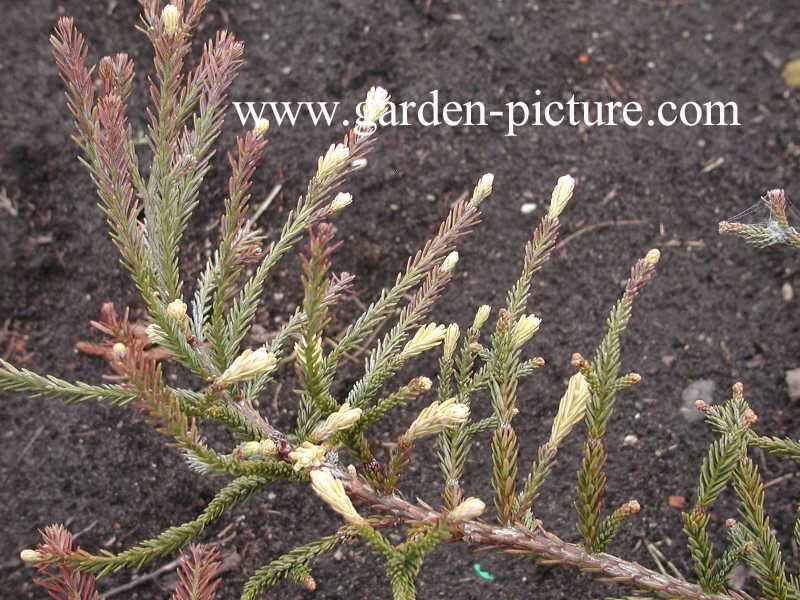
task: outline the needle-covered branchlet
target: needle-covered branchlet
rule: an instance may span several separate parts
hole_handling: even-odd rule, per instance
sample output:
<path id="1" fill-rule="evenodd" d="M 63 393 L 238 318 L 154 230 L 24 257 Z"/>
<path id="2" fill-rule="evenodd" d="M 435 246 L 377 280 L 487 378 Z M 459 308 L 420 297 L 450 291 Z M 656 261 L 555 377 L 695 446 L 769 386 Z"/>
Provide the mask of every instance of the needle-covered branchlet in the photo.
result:
<path id="1" fill-rule="evenodd" d="M 787 201 L 785 191 L 781 189 L 774 189 L 767 192 L 761 199 L 762 208 L 768 213 L 767 218 L 759 222 L 747 223 L 736 220 L 738 216 L 729 221 L 720 221 L 719 226 L 719 233 L 736 235 L 754 247 L 761 248 L 777 244 L 786 244 L 796 248 L 800 248 L 800 234 L 795 226 L 789 220 L 787 213 Z M 756 207 L 752 207 L 741 214 L 743 215 L 750 213 Z"/>
<path id="2" fill-rule="evenodd" d="M 606 484 L 604 469 L 607 456 L 603 439 L 612 413 L 617 392 L 640 381 L 641 377 L 637 373 L 621 374 L 620 338 L 630 319 L 634 299 L 653 277 L 660 255 L 658 249 L 652 249 L 632 267 L 623 293 L 609 314 L 607 332 L 597 349 L 592 362 L 588 361 L 578 354 L 573 355 L 572 364 L 578 367 L 585 378 L 591 392 L 586 406 L 585 417 L 587 428 L 587 438 L 584 444 L 584 455 L 578 475 L 576 511 L 578 518 L 577 528 L 584 538 L 587 548 L 593 551 L 602 551 L 616 533 L 619 523 L 618 512 L 602 517 L 602 499 Z"/>

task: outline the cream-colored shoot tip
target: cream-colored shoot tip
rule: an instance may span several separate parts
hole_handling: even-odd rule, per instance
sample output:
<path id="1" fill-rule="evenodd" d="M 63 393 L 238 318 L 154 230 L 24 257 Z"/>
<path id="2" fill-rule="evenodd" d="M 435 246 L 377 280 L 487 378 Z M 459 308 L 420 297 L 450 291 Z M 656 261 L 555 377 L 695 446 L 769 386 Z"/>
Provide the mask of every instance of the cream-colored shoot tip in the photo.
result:
<path id="1" fill-rule="evenodd" d="M 469 407 L 462 403 L 458 403 L 454 397 L 442 402 L 435 402 L 423 409 L 411 425 L 405 434 L 408 439 L 412 440 L 431 435 L 437 434 L 447 428 L 465 422 L 469 416 Z"/>
<path id="2" fill-rule="evenodd" d="M 534 315 L 526 315 L 521 317 L 512 330 L 512 341 L 515 347 L 520 347 L 530 340 L 539 327 L 541 322 L 540 318 Z"/>
<path id="3" fill-rule="evenodd" d="M 166 308 L 166 312 L 168 316 L 181 323 L 185 322 L 187 318 L 187 304 L 180 299 L 175 299 L 168 304 Z"/>
<path id="4" fill-rule="evenodd" d="M 432 386 L 432 382 L 430 378 L 424 376 L 420 376 L 411 381 L 418 388 L 420 392 L 425 392 L 430 390 Z"/>
<path id="5" fill-rule="evenodd" d="M 127 351 L 127 347 L 124 343 L 120 342 L 116 342 L 112 348 L 112 355 L 115 360 L 120 361 L 124 359 L 126 355 Z"/>
<path id="6" fill-rule="evenodd" d="M 39 551 L 32 549 L 23 549 L 20 553 L 20 558 L 23 562 L 32 563 L 41 561 L 43 557 Z"/>
<path id="7" fill-rule="evenodd" d="M 443 272 L 447 273 L 451 272 L 457 263 L 459 259 L 459 255 L 457 251 L 454 251 L 449 253 L 442 263 L 440 269 Z"/>
<path id="8" fill-rule="evenodd" d="M 324 441 L 336 433 L 347 429 L 353 426 L 362 416 L 362 408 L 351 408 L 349 403 L 345 403 L 340 406 L 338 410 L 330 414 L 325 420 L 318 424 L 309 436 L 312 441 L 318 442 Z"/>
<path id="9" fill-rule="evenodd" d="M 334 477 L 329 470 L 324 468 L 311 471 L 309 475 L 311 480 L 312 489 L 317 494 L 335 511 L 341 515 L 350 523 L 356 525 L 363 525 L 366 521 L 355 509 L 350 499 L 346 494 L 342 482 Z"/>
<path id="10" fill-rule="evenodd" d="M 481 305 L 476 312 L 475 317 L 473 321 L 472 328 L 477 330 L 481 329 L 490 316 L 491 311 L 491 307 L 488 305 Z"/>
<path id="11" fill-rule="evenodd" d="M 468 497 L 451 510 L 449 514 L 447 515 L 449 520 L 457 522 L 460 521 L 472 520 L 480 516 L 485 511 L 485 503 L 477 497 Z"/>
<path id="12" fill-rule="evenodd" d="M 318 161 L 317 178 L 324 179 L 332 173 L 340 168 L 350 158 L 350 152 L 348 147 L 340 143 L 338 144 L 332 144 L 327 151 L 324 156 L 319 157 Z"/>
<path id="13" fill-rule="evenodd" d="M 404 359 L 409 358 L 438 345 L 444 337 L 446 332 L 445 326 L 432 323 L 419 328 L 413 337 L 406 344 L 399 355 Z"/>
<path id="14" fill-rule="evenodd" d="M 233 362 L 214 382 L 215 386 L 219 387 L 223 387 L 239 381 L 250 379 L 258 375 L 264 374 L 274 369 L 277 363 L 276 357 L 273 352 L 268 352 L 264 346 L 254 351 L 248 348 L 240 354 Z"/>
<path id="15" fill-rule="evenodd" d="M 270 121 L 265 118 L 258 118 L 253 128 L 253 133 L 259 136 L 264 136 L 268 132 L 270 125 Z"/>
<path id="16" fill-rule="evenodd" d="M 583 419 L 588 401 L 591 395 L 590 389 L 584 376 L 580 373 L 576 373 L 570 378 L 567 389 L 561 399 L 551 430 L 549 441 L 551 447 L 556 448 L 578 422 Z"/>
<path id="17" fill-rule="evenodd" d="M 481 190 L 485 192 L 485 196 L 486 195 L 490 194 L 493 188 L 494 174 L 490 173 L 486 173 L 480 178 L 478 185 Z"/>
<path id="18" fill-rule="evenodd" d="M 493 173 L 486 173 L 481 178 L 476 185 L 473 191 L 471 202 L 476 205 L 482 201 L 492 193 L 494 177 Z"/>
<path id="19" fill-rule="evenodd" d="M 574 178 L 570 175 L 565 175 L 560 177 L 552 193 L 551 198 L 550 206 L 548 210 L 548 216 L 551 218 L 557 218 L 562 212 L 572 196 L 575 184 Z"/>
<path id="20" fill-rule="evenodd" d="M 161 14 L 162 23 L 166 32 L 170 34 L 174 34 L 178 31 L 180 23 L 180 13 L 177 7 L 173 4 L 169 4 L 164 7 Z"/>
<path id="21" fill-rule="evenodd" d="M 352 195 L 347 192 L 339 192 L 331 203 L 330 207 L 331 211 L 336 212 L 344 208 L 352 203 Z"/>
<path id="22" fill-rule="evenodd" d="M 319 467 L 325 459 L 326 451 L 324 447 L 307 441 L 288 454 L 290 460 L 294 463 L 293 467 L 294 471 L 300 471 L 307 468 Z"/>
<path id="23" fill-rule="evenodd" d="M 373 124 L 377 122 L 387 109 L 390 98 L 389 93 L 382 87 L 378 86 L 374 86 L 368 91 L 364 105 L 363 117 L 365 121 Z"/>
<path id="24" fill-rule="evenodd" d="M 645 260 L 651 265 L 655 265 L 659 262 L 661 254 L 658 249 L 650 249 L 645 256 Z"/>
<path id="25" fill-rule="evenodd" d="M 460 334 L 460 329 L 458 325 L 453 323 L 447 327 L 443 343 L 443 357 L 445 361 L 450 361 L 453 357 Z"/>

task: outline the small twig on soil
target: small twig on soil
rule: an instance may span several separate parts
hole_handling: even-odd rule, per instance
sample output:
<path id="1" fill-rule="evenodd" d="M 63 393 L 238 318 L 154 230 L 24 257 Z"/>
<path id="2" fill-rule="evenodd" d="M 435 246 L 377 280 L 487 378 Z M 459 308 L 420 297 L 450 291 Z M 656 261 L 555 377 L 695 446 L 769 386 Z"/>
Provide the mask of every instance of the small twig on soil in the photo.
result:
<path id="1" fill-rule="evenodd" d="M 17 455 L 13 463 L 10 467 L 7 473 L 0 482 L 0 487 L 4 487 L 11 473 L 15 472 L 17 467 L 22 459 L 22 457 L 26 455 L 29 450 L 44 430 L 44 425 L 40 425 L 32 437 L 28 441 L 21 451 Z"/>
<path id="2" fill-rule="evenodd" d="M 255 223 L 271 204 L 280 192 L 282 188 L 282 184 L 276 184 L 265 199 L 257 208 L 253 215 L 251 220 Z"/>
<path id="3" fill-rule="evenodd" d="M 75 540 L 80 536 L 90 531 L 97 525 L 98 521 L 94 520 L 86 527 L 76 533 L 72 535 L 73 541 Z"/>
<path id="4" fill-rule="evenodd" d="M 657 545 L 646 540 L 645 543 L 649 552 L 654 559 L 658 563 L 662 573 L 666 574 L 664 571 L 660 561 L 656 557 L 656 555 L 662 560 L 666 562 L 666 564 L 676 577 L 684 581 L 687 581 L 685 577 L 671 561 L 667 560 L 663 553 L 658 549 Z"/>
<path id="5" fill-rule="evenodd" d="M 784 481 L 793 477 L 795 475 L 792 473 L 788 473 L 781 476 L 775 478 L 769 481 L 764 483 L 763 488 L 767 489 Z"/>
<path id="6" fill-rule="evenodd" d="M 652 543 L 647 540 L 644 540 L 645 547 L 655 562 L 658 569 L 662 574 L 667 575 L 666 571 L 660 559 L 664 556 L 658 551 Z"/>
<path id="7" fill-rule="evenodd" d="M 604 221 L 591 224 L 579 229 L 563 238 L 558 245 L 558 249 L 563 249 L 569 242 L 582 235 L 601 228 L 621 226 L 638 226 L 647 225 L 648 221 L 644 219 L 640 219 L 636 220 Z"/>
<path id="8" fill-rule="evenodd" d="M 274 392 L 271 405 L 275 414 L 277 414 L 279 408 L 278 404 L 280 392 L 281 392 L 283 384 L 279 382 Z"/>
<path id="9" fill-rule="evenodd" d="M 136 577 L 129 582 L 107 591 L 100 596 L 101 600 L 105 600 L 113 596 L 126 591 L 153 580 L 166 573 L 176 569 L 181 562 L 181 559 L 177 559 L 147 574 Z"/>

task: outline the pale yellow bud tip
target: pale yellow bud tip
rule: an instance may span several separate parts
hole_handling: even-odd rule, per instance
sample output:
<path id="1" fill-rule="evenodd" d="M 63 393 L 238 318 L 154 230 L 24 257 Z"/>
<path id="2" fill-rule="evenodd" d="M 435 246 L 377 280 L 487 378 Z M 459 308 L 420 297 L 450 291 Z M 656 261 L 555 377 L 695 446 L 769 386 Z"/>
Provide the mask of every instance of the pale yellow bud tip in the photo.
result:
<path id="1" fill-rule="evenodd" d="M 340 143 L 331 145 L 326 153 L 318 159 L 317 177 L 324 179 L 340 168 L 349 158 L 350 152 L 348 147 Z"/>
<path id="2" fill-rule="evenodd" d="M 325 440 L 336 433 L 347 429 L 353 426 L 362 416 L 362 408 L 351 408 L 349 403 L 344 403 L 337 411 L 332 413 L 312 431 L 309 437 L 310 441 L 320 442 Z"/>
<path id="3" fill-rule="evenodd" d="M 173 34 L 177 32 L 179 27 L 180 15 L 178 8 L 174 4 L 169 4 L 163 8 L 161 15 L 162 22 L 165 30 L 168 34 Z"/>
<path id="4" fill-rule="evenodd" d="M 277 448 L 275 444 L 272 440 L 267 438 L 259 441 L 252 441 L 246 442 L 239 447 L 243 455 L 248 458 L 252 458 L 258 456 L 264 457 L 273 456 L 277 453 Z"/>
<path id="5" fill-rule="evenodd" d="M 481 305 L 477 311 L 472 325 L 473 329 L 480 329 L 485 323 L 490 315 L 491 311 L 491 307 L 488 305 Z"/>
<path id="6" fill-rule="evenodd" d="M 469 416 L 469 407 L 462 403 L 458 403 L 454 397 L 442 402 L 435 402 L 422 410 L 407 431 L 405 435 L 409 440 L 413 440 L 430 435 L 437 434 L 447 428 L 465 422 Z"/>
<path id="7" fill-rule="evenodd" d="M 42 554 L 38 551 L 33 549 L 23 549 L 20 553 L 20 557 L 22 561 L 30 563 L 38 562 L 42 560 L 43 558 Z"/>
<path id="8" fill-rule="evenodd" d="M 123 342 L 118 342 L 113 345 L 112 350 L 112 355 L 115 360 L 119 361 L 124 359 L 127 351 L 127 347 Z"/>
<path id="9" fill-rule="evenodd" d="M 258 375 L 264 374 L 274 369 L 277 363 L 274 353 L 268 351 L 263 347 L 255 351 L 248 349 L 242 352 L 233 362 L 215 381 L 215 386 L 220 387 L 226 386 L 239 381 L 250 379 Z"/>
<path id="10" fill-rule="evenodd" d="M 432 381 L 428 377 L 423 376 L 416 378 L 417 384 L 422 391 L 429 391 L 432 386 Z"/>
<path id="11" fill-rule="evenodd" d="M 651 265 L 655 265 L 659 262 L 661 254 L 658 249 L 650 249 L 645 256 L 645 260 Z"/>
<path id="12" fill-rule="evenodd" d="M 334 477 L 328 469 L 318 469 L 310 472 L 311 485 L 314 492 L 318 495 L 335 511 L 341 515 L 350 523 L 356 525 L 363 525 L 366 521 L 355 509 L 350 499 L 346 494 L 342 482 Z"/>
<path id="13" fill-rule="evenodd" d="M 447 327 L 443 343 L 443 357 L 445 361 L 450 361 L 455 351 L 460 334 L 460 327 L 454 323 Z"/>
<path id="14" fill-rule="evenodd" d="M 457 251 L 452 251 L 454 252 L 449 253 L 442 263 L 441 268 L 440 266 L 441 271 L 446 273 L 451 272 L 454 267 L 457 263 L 459 259 L 459 255 Z"/>
<path id="15" fill-rule="evenodd" d="M 548 210 L 548 216 L 551 218 L 557 218 L 562 212 L 572 196 L 575 184 L 574 178 L 570 175 L 565 175 L 560 177 L 552 193 L 551 198 L 550 206 Z"/>
<path id="16" fill-rule="evenodd" d="M 307 441 L 288 454 L 290 460 L 294 463 L 293 467 L 294 471 L 300 471 L 307 468 L 317 467 L 322 464 L 325 458 L 326 452 L 324 447 Z"/>
<path id="17" fill-rule="evenodd" d="M 167 305 L 166 310 L 167 314 L 172 318 L 180 322 L 184 321 L 187 317 L 187 305 L 181 299 L 176 299 L 171 302 Z"/>
<path id="18" fill-rule="evenodd" d="M 436 346 L 443 340 L 446 332 L 445 326 L 433 323 L 420 327 L 411 339 L 406 344 L 399 355 L 404 359 L 411 357 Z"/>
<path id="19" fill-rule="evenodd" d="M 478 498 L 474 497 L 469 497 L 464 500 L 454 508 L 448 515 L 448 519 L 456 522 L 474 519 L 480 516 L 485 511 L 485 503 Z"/>
<path id="20" fill-rule="evenodd" d="M 364 109 L 364 119 L 370 123 L 376 123 L 387 109 L 390 97 L 387 91 L 383 87 L 371 87 L 367 94 Z"/>
<path id="21" fill-rule="evenodd" d="M 253 131 L 256 135 L 261 136 L 265 135 L 269 129 L 270 125 L 270 121 L 265 118 L 258 118 L 253 128 Z"/>
<path id="22" fill-rule="evenodd" d="M 490 173 L 486 173 L 481 178 L 473 190 L 472 203 L 474 204 L 478 204 L 491 194 L 493 187 L 494 175 Z"/>
<path id="23" fill-rule="evenodd" d="M 516 347 L 520 347 L 528 341 L 538 329 L 542 320 L 534 315 L 526 315 L 521 317 L 512 330 L 512 341 Z"/>
<path id="24" fill-rule="evenodd" d="M 333 212 L 339 211 L 352 203 L 352 195 L 347 192 L 339 192 L 331 203 L 330 208 Z"/>

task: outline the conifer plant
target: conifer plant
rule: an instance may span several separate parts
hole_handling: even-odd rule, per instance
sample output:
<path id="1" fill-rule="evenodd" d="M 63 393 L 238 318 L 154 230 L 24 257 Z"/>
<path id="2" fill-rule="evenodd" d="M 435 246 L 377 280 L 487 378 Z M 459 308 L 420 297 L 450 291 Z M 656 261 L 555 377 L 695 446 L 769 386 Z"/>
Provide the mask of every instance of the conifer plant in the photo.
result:
<path id="1" fill-rule="evenodd" d="M 126 108 L 132 85 L 133 63 L 124 53 L 102 58 L 94 68 L 87 63 L 87 45 L 69 17 L 60 19 L 50 40 L 76 127 L 74 139 L 95 185 L 114 243 L 146 309 L 146 330 L 106 303 L 96 326 L 108 340 L 90 349 L 104 356 L 119 382 L 92 384 L 40 375 L 0 360 L 0 389 L 71 402 L 94 400 L 142 409 L 194 473 L 221 480 L 218 492 L 197 517 L 116 553 L 75 548 L 71 534 L 61 525 L 46 527 L 36 548 L 22 550 L 21 557 L 37 567 L 37 580 L 53 598 L 99 599 L 96 587 L 101 576 L 123 569 L 137 569 L 185 548 L 173 599 L 211 600 L 218 584 L 219 552 L 193 543 L 204 529 L 262 488 L 283 480 L 307 487 L 310 496 L 342 517 L 342 526 L 269 561 L 250 574 L 240 598 L 253 600 L 285 577 L 314 590 L 313 565 L 341 544 L 362 543 L 374 553 L 396 600 L 416 598 L 415 577 L 427 555 L 440 544 L 458 542 L 588 571 L 646 597 L 724 600 L 751 598 L 746 592 L 729 588 L 729 573 L 742 560 L 754 570 L 762 596 L 771 600 L 800 597 L 798 576 L 788 571 L 764 508 L 764 484 L 748 449 L 755 446 L 795 460 L 800 458 L 800 443 L 754 433 L 755 417 L 738 382 L 723 406 L 698 405 L 716 435 L 700 468 L 695 505 L 681 516 L 696 575 L 695 582 L 657 571 L 604 551 L 625 520 L 640 510 L 636 498 L 612 508 L 604 503 L 607 432 L 618 392 L 639 382 L 640 375 L 622 370 L 619 344 L 637 296 L 654 276 L 660 253 L 653 249 L 633 264 L 625 289 L 607 316 L 606 333 L 590 359 L 573 354 L 574 373 L 555 409 L 552 431 L 530 466 L 519 461 L 520 441 L 515 431 L 519 382 L 545 364 L 523 350 L 541 323 L 527 308 L 533 278 L 550 257 L 558 239 L 561 216 L 573 193 L 574 180 L 568 175 L 558 179 L 548 208 L 523 249 L 520 276 L 510 287 L 503 307 L 476 306 L 468 329 L 428 321 L 432 306 L 457 267 L 456 242 L 474 227 L 494 182 L 491 174 L 480 176 L 471 194 L 455 204 L 434 234 L 389 286 L 328 344 L 330 315 L 352 284 L 352 275 L 332 272 L 331 255 L 338 245 L 330 222 L 355 199 L 341 187 L 363 163 L 390 97 L 382 88 L 369 89 L 357 125 L 321 155 L 306 188 L 275 239 L 269 242 L 255 224 L 249 206 L 251 179 L 267 142 L 268 123 L 262 120 L 236 140 L 216 248 L 188 295 L 180 270 L 181 239 L 199 199 L 226 109 L 226 92 L 241 66 L 243 45 L 224 30 L 207 42 L 194 69 L 184 66 L 206 0 L 159 5 L 158 0 L 142 0 L 142 30 L 155 50 L 146 136 L 151 161 L 146 172 L 140 168 Z M 536 516 L 536 501 L 563 441 L 583 421 L 585 439 L 575 487 L 576 540 L 557 537 Z M 300 253 L 303 302 L 265 345 L 251 348 L 248 340 L 270 271 L 292 250 Z M 438 440 L 440 500 L 431 504 L 402 495 L 402 478 L 418 444 Z M 275 427 L 258 401 L 285 371 L 297 375 L 294 428 L 285 432 Z M 475 437 L 486 437 L 491 454 L 492 499 L 472 496 L 463 471 Z M 404 405 L 418 407 L 385 459 L 369 435 L 373 425 Z M 711 507 L 726 489 L 738 500 L 739 517 L 728 521 L 723 550 L 715 549 L 708 528 Z M 342 395 L 333 392 L 346 354 L 365 344 L 369 345 L 362 375 Z M 422 353 L 439 357 L 436 381 L 421 375 L 396 385 L 399 369 Z M 229 430 L 233 440 L 227 448 L 214 447 L 199 433 L 199 423 Z M 163 376 L 165 365 L 183 367 L 195 383 L 178 388 Z M 784 219 L 766 233 L 797 245 L 797 235 Z M 470 410 L 481 403 L 491 408 L 488 418 L 474 419 Z M 769 196 L 780 215 L 777 191 Z M 800 519 L 793 532 L 800 544 Z"/>

